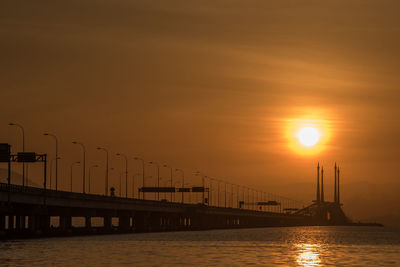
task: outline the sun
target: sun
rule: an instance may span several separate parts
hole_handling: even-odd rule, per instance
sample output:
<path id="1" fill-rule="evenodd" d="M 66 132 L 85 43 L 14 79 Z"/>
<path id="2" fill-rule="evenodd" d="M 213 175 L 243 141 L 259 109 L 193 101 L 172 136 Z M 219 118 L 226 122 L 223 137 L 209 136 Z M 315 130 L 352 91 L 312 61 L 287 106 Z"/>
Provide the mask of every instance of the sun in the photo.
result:
<path id="1" fill-rule="evenodd" d="M 295 111 L 297 117 L 287 118 L 285 119 L 284 134 L 289 149 L 297 155 L 300 156 L 312 157 L 325 151 L 331 148 L 331 141 L 336 125 L 330 112 L 322 110 L 313 109 L 309 109 L 304 111 Z"/>
<path id="2" fill-rule="evenodd" d="M 297 137 L 300 143 L 303 145 L 307 147 L 311 147 L 315 145 L 319 142 L 320 138 L 320 134 L 318 130 L 316 128 L 312 127 L 304 127 L 298 132 L 298 136 Z"/>

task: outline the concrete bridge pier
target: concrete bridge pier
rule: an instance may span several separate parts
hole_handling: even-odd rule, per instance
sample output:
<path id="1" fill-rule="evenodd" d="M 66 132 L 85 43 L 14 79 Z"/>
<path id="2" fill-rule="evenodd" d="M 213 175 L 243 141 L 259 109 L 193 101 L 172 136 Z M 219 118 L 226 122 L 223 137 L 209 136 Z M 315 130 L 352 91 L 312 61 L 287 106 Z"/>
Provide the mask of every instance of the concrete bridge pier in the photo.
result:
<path id="1" fill-rule="evenodd" d="M 180 230 L 184 229 L 184 219 L 182 215 L 181 215 L 179 216 L 178 217 L 178 230 Z"/>
<path id="2" fill-rule="evenodd" d="M 37 227 L 39 223 L 38 220 L 38 216 L 34 215 L 30 215 L 28 218 L 28 227 L 29 231 L 33 233 L 35 232 Z"/>
<path id="3" fill-rule="evenodd" d="M 206 219 L 205 221 L 206 216 L 201 216 L 198 214 L 192 214 L 194 215 L 190 217 L 191 221 L 191 228 L 195 230 L 202 230 L 206 229 Z"/>
<path id="4" fill-rule="evenodd" d="M 240 218 L 241 224 L 241 226 L 244 228 L 249 226 L 249 224 L 248 217 L 242 216 L 241 220 Z"/>
<path id="5" fill-rule="evenodd" d="M 9 214 L 8 219 L 8 231 L 14 231 L 14 216 L 13 214 Z"/>
<path id="6" fill-rule="evenodd" d="M 4 215 L 0 215 L 0 231 L 4 231 L 5 230 L 6 220 L 6 216 Z"/>
<path id="7" fill-rule="evenodd" d="M 85 216 L 85 228 L 89 229 L 90 227 L 91 229 L 91 216 Z"/>
<path id="8" fill-rule="evenodd" d="M 188 218 L 184 215 L 186 214 L 182 214 L 180 217 L 179 222 L 180 222 L 179 229 L 182 230 L 187 230 L 188 228 Z"/>
<path id="9" fill-rule="evenodd" d="M 175 222 L 174 214 L 168 214 L 167 217 L 166 225 L 166 229 L 167 231 L 171 231 L 175 229 L 175 227 L 177 224 L 176 220 Z"/>
<path id="10" fill-rule="evenodd" d="M 224 228 L 225 226 L 225 217 L 220 215 L 221 216 L 215 216 L 214 222 L 217 228 Z"/>
<path id="11" fill-rule="evenodd" d="M 178 218 L 178 229 L 176 230 L 183 230 L 185 226 L 184 224 L 185 220 L 184 222 L 184 217 L 181 215 L 179 215 Z"/>
<path id="12" fill-rule="evenodd" d="M 149 214 L 146 212 L 136 212 L 135 215 L 134 219 L 135 231 L 138 232 L 148 232 L 149 230 Z"/>
<path id="13" fill-rule="evenodd" d="M 106 230 L 110 230 L 112 227 L 112 217 L 110 216 L 105 216 L 103 217 L 104 223 L 104 227 Z"/>
<path id="14" fill-rule="evenodd" d="M 161 214 L 160 217 L 160 230 L 162 231 L 166 231 L 168 228 L 168 222 L 169 218 L 168 215 L 164 214 Z"/>
<path id="15" fill-rule="evenodd" d="M 161 214 L 159 213 L 154 212 L 150 214 L 149 219 L 150 231 L 158 232 L 162 230 L 162 219 L 163 219 Z"/>
<path id="16" fill-rule="evenodd" d="M 16 231 L 21 231 L 25 229 L 25 216 L 23 215 L 16 215 Z"/>
<path id="17" fill-rule="evenodd" d="M 40 215 L 39 219 L 40 221 L 40 229 L 44 231 L 48 231 L 50 228 L 50 216 L 46 215 Z"/>
<path id="18" fill-rule="evenodd" d="M 50 216 L 46 215 L 30 215 L 28 218 L 28 228 L 31 233 L 36 233 L 40 231 L 42 232 L 44 231 L 48 231 L 50 227 Z"/>
<path id="19" fill-rule="evenodd" d="M 170 220 L 171 218 L 170 225 L 170 230 L 176 231 L 179 230 L 180 224 L 180 219 L 178 214 L 172 214 Z"/>
<path id="20" fill-rule="evenodd" d="M 129 231 L 130 229 L 130 216 L 124 215 L 123 216 L 119 216 L 119 224 L 118 229 L 121 231 Z"/>
<path id="21" fill-rule="evenodd" d="M 70 230 L 72 227 L 72 217 L 70 216 L 61 216 L 59 217 L 60 221 L 59 226 L 60 224 L 60 229 L 64 231 L 66 230 Z"/>

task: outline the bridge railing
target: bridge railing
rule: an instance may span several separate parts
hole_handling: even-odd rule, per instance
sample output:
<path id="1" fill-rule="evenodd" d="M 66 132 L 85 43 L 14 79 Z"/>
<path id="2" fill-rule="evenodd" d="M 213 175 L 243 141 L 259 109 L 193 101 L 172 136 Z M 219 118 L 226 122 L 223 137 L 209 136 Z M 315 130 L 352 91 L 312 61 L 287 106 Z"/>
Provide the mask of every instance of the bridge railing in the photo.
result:
<path id="1" fill-rule="evenodd" d="M 11 192 L 31 193 L 43 193 L 44 190 L 39 188 L 23 186 L 16 185 L 12 184 L 0 183 L 0 188 L 3 192 L 3 190 Z"/>

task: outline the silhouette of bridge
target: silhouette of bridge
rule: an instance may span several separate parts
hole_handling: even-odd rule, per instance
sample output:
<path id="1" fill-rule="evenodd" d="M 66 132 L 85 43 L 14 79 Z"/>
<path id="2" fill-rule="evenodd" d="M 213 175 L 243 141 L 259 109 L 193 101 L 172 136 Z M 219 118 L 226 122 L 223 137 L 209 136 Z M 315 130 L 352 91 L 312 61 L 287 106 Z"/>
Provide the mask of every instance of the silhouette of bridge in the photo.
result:
<path id="1" fill-rule="evenodd" d="M 0 183 L 0 238 L 10 238 L 44 236 L 56 236 L 90 234 L 194 230 L 283 226 L 338 225 L 353 225 L 342 210 L 340 200 L 340 184 L 339 169 L 335 167 L 335 175 L 334 202 L 326 202 L 324 198 L 323 170 L 318 167 L 316 200 L 309 206 L 299 209 L 293 206 L 291 201 L 286 203 L 280 199 L 270 199 L 264 194 L 250 196 L 249 191 L 246 197 L 242 189 L 242 197 L 237 190 L 235 205 L 232 190 L 231 207 L 226 207 L 226 189 L 224 206 L 220 205 L 219 187 L 218 191 L 218 202 L 212 199 L 212 189 L 203 182 L 203 186 L 185 187 L 184 182 L 182 187 L 141 187 L 142 199 L 133 198 L 70 192 L 50 189 L 47 186 L 47 154 L 23 153 L 11 155 L 9 146 L 2 145 L 0 149 L 0 161 L 8 163 L 8 172 L 7 183 Z M 43 188 L 11 184 L 10 166 L 12 162 L 43 162 Z M 144 193 L 171 193 L 170 202 L 165 199 L 157 200 L 144 200 Z M 183 194 L 199 193 L 203 196 L 200 203 L 185 203 Z M 73 225 L 73 219 L 77 217 L 83 218 L 84 224 L 80 226 Z M 176 202 L 172 201 L 175 194 L 182 195 L 182 201 Z M 95 217 L 100 219 L 101 225 L 92 223 Z M 275 207 L 275 209 L 266 209 L 266 207 Z M 57 220 L 56 227 L 52 222 Z"/>

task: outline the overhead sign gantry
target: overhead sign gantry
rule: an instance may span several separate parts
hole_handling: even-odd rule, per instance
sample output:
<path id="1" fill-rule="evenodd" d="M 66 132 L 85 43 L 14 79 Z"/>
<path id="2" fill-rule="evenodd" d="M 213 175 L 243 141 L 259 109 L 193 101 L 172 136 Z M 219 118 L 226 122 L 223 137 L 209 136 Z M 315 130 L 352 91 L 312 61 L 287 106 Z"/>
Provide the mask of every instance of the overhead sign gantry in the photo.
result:
<path id="1" fill-rule="evenodd" d="M 7 143 L 0 143 L 0 162 L 4 163 L 8 163 L 8 174 L 7 181 L 10 186 L 11 182 L 11 162 L 26 163 L 31 163 L 42 162 L 43 164 L 43 186 L 45 190 L 46 188 L 47 176 L 46 172 L 47 168 L 47 154 L 38 154 L 34 152 L 19 152 L 16 154 L 11 154 L 11 145 Z"/>

